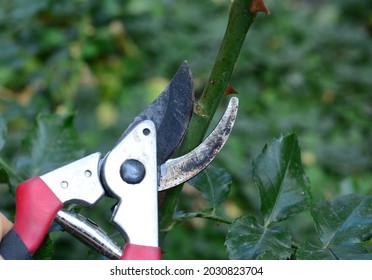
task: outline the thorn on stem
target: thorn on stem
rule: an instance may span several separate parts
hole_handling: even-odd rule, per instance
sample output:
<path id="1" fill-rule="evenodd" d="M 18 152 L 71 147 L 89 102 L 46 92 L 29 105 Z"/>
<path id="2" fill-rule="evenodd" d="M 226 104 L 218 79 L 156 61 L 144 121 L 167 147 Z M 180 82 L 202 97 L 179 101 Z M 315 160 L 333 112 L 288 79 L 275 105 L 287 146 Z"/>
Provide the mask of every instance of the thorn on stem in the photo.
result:
<path id="1" fill-rule="evenodd" d="M 270 12 L 267 7 L 264 1 L 265 0 L 251 0 L 250 8 L 250 12 L 251 14 L 259 12 L 263 12 L 268 15 Z"/>
<path id="2" fill-rule="evenodd" d="M 226 89 L 224 93 L 225 97 L 227 95 L 234 94 L 238 94 L 238 92 L 232 87 L 230 83 L 228 83 Z"/>

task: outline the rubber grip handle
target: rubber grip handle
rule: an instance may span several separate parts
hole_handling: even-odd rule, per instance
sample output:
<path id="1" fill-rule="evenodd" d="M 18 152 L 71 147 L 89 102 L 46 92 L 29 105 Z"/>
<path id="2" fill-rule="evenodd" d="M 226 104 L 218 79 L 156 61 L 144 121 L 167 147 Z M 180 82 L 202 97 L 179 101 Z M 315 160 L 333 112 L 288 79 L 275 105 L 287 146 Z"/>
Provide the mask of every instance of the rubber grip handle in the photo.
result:
<path id="1" fill-rule="evenodd" d="M 44 239 L 55 216 L 59 210 L 63 207 L 63 203 L 59 199 L 50 189 L 46 183 L 39 177 L 34 177 L 21 183 L 16 189 L 16 210 L 14 228 L 17 233 L 32 255 L 38 248 Z"/>
<path id="2" fill-rule="evenodd" d="M 28 250 L 28 249 L 20 238 L 17 233 L 13 228 L 5 235 L 1 241 L 0 246 L 0 255 L 6 260 L 30 260 L 33 258 Z"/>
<path id="3" fill-rule="evenodd" d="M 132 244 L 126 244 L 123 254 L 120 259 L 121 260 L 161 260 L 161 249 L 158 247 L 147 246 Z"/>

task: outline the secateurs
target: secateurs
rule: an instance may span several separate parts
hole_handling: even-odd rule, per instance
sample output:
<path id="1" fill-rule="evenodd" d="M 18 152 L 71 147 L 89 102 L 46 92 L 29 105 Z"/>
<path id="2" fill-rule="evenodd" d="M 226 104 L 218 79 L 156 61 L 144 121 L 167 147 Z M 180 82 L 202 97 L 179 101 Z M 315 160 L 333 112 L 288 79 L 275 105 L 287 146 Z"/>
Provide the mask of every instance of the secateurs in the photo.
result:
<path id="1" fill-rule="evenodd" d="M 0 246 L 0 254 L 6 259 L 30 259 L 37 250 L 55 219 L 69 231 L 80 236 L 110 258 L 129 259 L 161 259 L 161 251 L 158 244 L 158 192 L 174 187 L 190 179 L 201 171 L 212 161 L 222 148 L 230 134 L 237 115 L 238 101 L 236 97 L 231 98 L 224 114 L 214 130 L 200 145 L 190 152 L 178 158 L 171 158 L 172 154 L 182 141 L 188 128 L 194 105 L 194 92 L 191 71 L 185 61 L 167 87 L 154 102 L 135 118 L 111 150 L 103 157 L 97 152 L 41 176 L 32 178 L 20 184 L 16 190 L 16 211 L 14 227 L 3 240 Z M 105 234 L 100 232 L 99 228 L 87 220 L 63 210 L 65 204 L 76 203 L 86 206 L 93 206 L 104 196 L 114 197 L 117 201 L 111 219 L 126 240 L 126 244 L 118 249 Z"/>

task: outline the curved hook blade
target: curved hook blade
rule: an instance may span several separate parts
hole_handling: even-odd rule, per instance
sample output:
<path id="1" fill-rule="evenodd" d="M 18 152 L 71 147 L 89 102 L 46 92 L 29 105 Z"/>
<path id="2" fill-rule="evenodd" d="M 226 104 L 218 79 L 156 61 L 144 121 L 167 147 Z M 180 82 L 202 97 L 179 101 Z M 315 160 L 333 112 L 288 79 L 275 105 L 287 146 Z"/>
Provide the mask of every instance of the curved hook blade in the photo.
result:
<path id="1" fill-rule="evenodd" d="M 221 119 L 214 130 L 211 133 L 202 143 L 193 150 L 185 155 L 177 158 L 166 161 L 161 167 L 161 173 L 158 191 L 162 191 L 174 187 L 187 181 L 196 175 L 209 165 L 211 161 L 215 158 L 222 148 L 227 140 L 232 130 L 238 111 L 238 97 L 232 97 Z"/>

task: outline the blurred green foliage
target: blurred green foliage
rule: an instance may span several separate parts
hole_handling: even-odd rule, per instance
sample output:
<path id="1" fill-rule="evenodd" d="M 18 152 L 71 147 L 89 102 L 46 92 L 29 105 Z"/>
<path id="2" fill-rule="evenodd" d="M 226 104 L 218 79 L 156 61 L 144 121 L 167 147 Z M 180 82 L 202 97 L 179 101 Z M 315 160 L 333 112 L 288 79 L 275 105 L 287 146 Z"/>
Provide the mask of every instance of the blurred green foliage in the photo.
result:
<path id="1" fill-rule="evenodd" d="M 0 132 L 6 131 L 5 143 L 0 142 L 1 158 L 16 172 L 20 167 L 16 164 L 25 152 L 21 141 L 29 134 L 40 113 L 76 114 L 74 121 L 86 154 L 97 151 L 107 152 L 133 118 L 161 92 L 183 60 L 187 60 L 193 71 L 197 94 L 202 91 L 212 67 L 226 26 L 230 2 L 226 0 L 180 1 L 119 0 L 97 1 L 16 0 L 0 2 Z M 258 192 L 251 179 L 252 160 L 261 150 L 265 143 L 288 132 L 297 132 L 305 171 L 310 180 L 314 200 L 329 199 L 342 194 L 372 194 L 372 11 L 372 3 L 368 1 L 320 1 L 290 0 L 280 1 L 266 0 L 271 13 L 268 17 L 260 13 L 249 32 L 230 83 L 239 92 L 240 102 L 239 116 L 230 139 L 214 164 L 229 170 L 233 179 L 229 198 L 223 205 L 222 211 L 233 219 L 246 212 L 254 214 L 259 212 Z M 227 229 L 225 225 L 201 219 L 194 219 L 189 222 L 175 225 L 164 241 L 165 258 L 180 259 L 223 259 L 227 257 L 223 244 Z M 97 258 L 95 254 L 64 233 L 55 233 L 55 259 Z M 180 202 L 180 210 L 198 208 L 206 204 L 203 198 L 190 187 L 186 187 Z M 0 208 L 11 216 L 14 211 L 14 198 L 2 184 L 0 188 Z M 107 220 L 111 213 L 94 213 L 103 220 Z M 298 226 L 302 227 L 307 218 L 298 220 Z"/>

